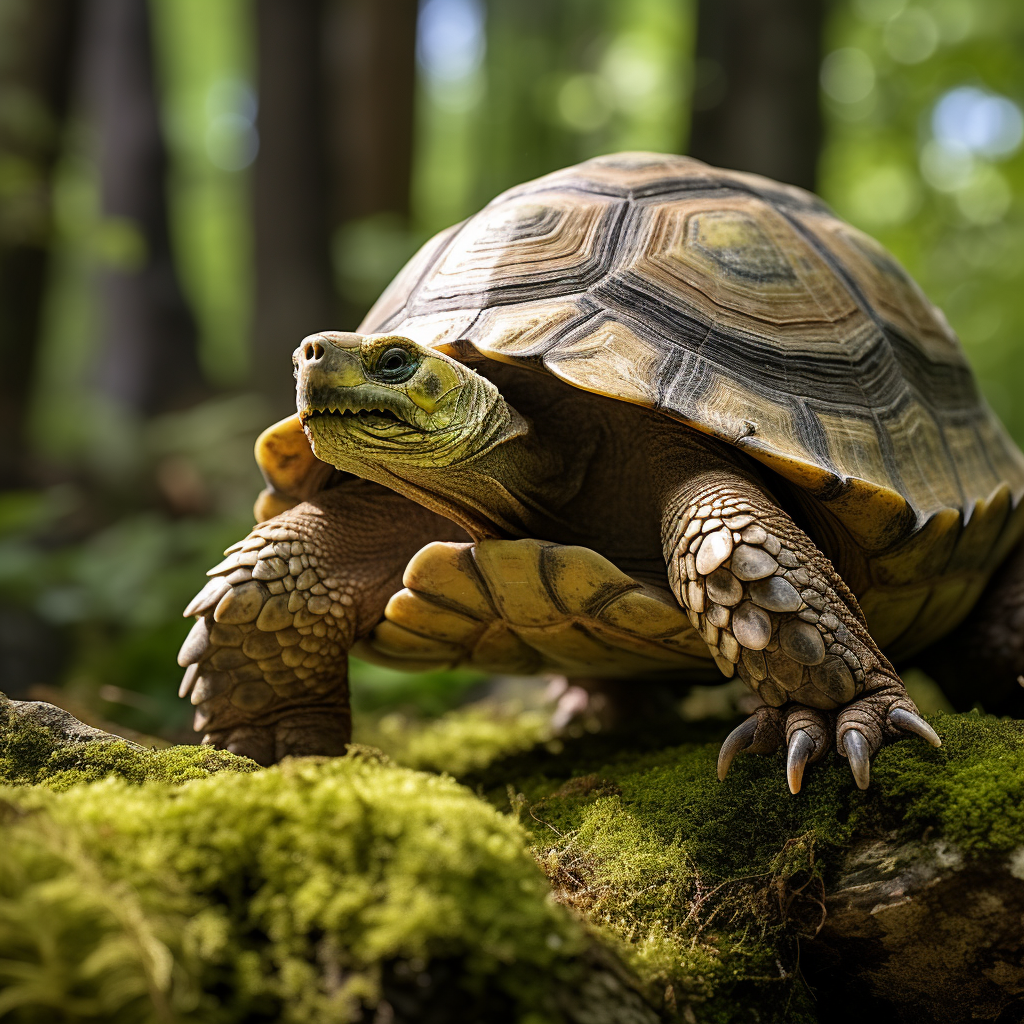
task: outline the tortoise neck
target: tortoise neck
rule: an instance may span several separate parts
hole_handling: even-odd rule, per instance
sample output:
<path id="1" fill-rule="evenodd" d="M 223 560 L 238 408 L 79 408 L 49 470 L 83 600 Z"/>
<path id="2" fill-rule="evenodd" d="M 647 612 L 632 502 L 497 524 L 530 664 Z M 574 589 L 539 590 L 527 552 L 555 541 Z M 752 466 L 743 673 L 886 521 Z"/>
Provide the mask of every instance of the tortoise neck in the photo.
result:
<path id="1" fill-rule="evenodd" d="M 474 539 L 543 536 L 552 534 L 551 525 L 559 522 L 559 510 L 579 492 L 589 459 L 586 442 L 570 455 L 538 432 L 533 424 L 513 411 L 518 428 L 509 438 L 491 447 L 478 456 L 446 467 L 392 466 L 362 466 L 359 475 L 369 477 L 460 524 Z"/>

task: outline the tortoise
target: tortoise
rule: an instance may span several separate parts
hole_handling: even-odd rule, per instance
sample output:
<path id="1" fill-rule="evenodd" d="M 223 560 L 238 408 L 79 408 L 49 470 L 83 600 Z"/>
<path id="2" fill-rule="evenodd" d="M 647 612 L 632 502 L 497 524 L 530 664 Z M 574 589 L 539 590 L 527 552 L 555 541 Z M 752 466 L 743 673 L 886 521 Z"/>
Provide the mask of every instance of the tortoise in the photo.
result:
<path id="1" fill-rule="evenodd" d="M 347 652 L 411 670 L 465 664 L 488 670 L 598 677 L 742 678 L 762 702 L 722 745 L 720 778 L 740 749 L 763 754 L 785 746 L 790 790 L 799 792 L 805 769 L 834 746 L 864 789 L 876 750 L 910 732 L 939 745 L 893 666 L 925 663 L 968 706 L 978 699 L 978 677 L 1005 703 L 1024 668 L 1024 564 L 1020 552 L 1024 458 L 979 393 L 960 345 L 943 316 L 888 253 L 805 190 L 679 156 L 627 153 L 593 159 L 510 189 L 474 216 L 429 240 L 384 292 L 355 333 L 325 332 L 305 338 L 294 352 L 298 413 L 264 431 L 255 448 L 267 485 L 255 505 L 258 526 L 228 552 L 184 614 L 197 620 L 178 657 L 203 741 L 270 763 L 286 754 L 340 754 L 349 738 Z"/>

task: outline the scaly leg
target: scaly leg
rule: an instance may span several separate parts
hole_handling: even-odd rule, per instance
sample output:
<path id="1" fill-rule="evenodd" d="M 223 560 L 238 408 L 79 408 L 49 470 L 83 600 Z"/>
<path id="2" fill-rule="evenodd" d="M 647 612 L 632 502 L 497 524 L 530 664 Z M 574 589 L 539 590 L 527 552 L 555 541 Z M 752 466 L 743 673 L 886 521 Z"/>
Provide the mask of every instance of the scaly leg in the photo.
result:
<path id="1" fill-rule="evenodd" d="M 725 464 L 690 477 L 670 505 L 665 519 L 664 544 L 671 586 L 727 678 L 737 672 L 767 705 L 734 732 L 724 743 L 718 772 L 723 778 L 736 751 L 769 752 L 785 741 L 788 747 L 788 775 L 791 792 L 799 792 L 805 766 L 825 755 L 834 729 L 837 750 L 848 759 L 859 788 L 868 786 L 871 756 L 884 744 L 912 731 L 937 745 L 938 737 L 918 714 L 899 677 L 872 639 L 857 601 L 827 557 L 750 475 Z"/>
<path id="2" fill-rule="evenodd" d="M 211 580 L 184 611 L 197 620 L 179 652 L 179 664 L 187 668 L 179 692 L 197 706 L 194 725 L 207 743 L 245 755 L 266 766 L 290 754 L 342 754 L 351 734 L 346 656 L 353 643 L 376 625 L 390 596 L 399 589 L 406 564 L 421 546 L 437 539 L 465 540 L 464 532 L 449 521 L 376 484 L 353 479 L 256 526 L 247 538 L 228 549 L 227 557 L 210 572 Z"/>
<path id="3" fill-rule="evenodd" d="M 408 563 L 403 588 L 388 602 L 384 619 L 358 650 L 380 663 L 419 669 L 466 664 L 487 671 L 521 674 L 555 671 L 573 677 L 632 677 L 645 672 L 674 671 L 704 673 L 710 668 L 703 644 L 669 591 L 635 580 L 594 550 L 526 538 L 518 540 L 487 539 L 474 544 L 434 543 L 424 548 Z"/>

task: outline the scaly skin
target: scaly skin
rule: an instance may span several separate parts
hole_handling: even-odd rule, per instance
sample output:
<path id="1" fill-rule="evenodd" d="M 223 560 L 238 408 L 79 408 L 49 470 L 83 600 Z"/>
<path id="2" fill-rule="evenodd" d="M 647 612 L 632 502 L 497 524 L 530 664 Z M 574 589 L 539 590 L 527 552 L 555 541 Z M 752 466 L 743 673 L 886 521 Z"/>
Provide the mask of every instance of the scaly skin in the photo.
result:
<path id="1" fill-rule="evenodd" d="M 448 520 L 366 480 L 351 480 L 256 527 L 211 573 L 212 579 L 185 612 L 198 620 L 179 654 L 179 663 L 187 670 L 179 693 L 197 706 L 194 725 L 206 742 L 269 765 L 289 754 L 342 754 L 351 732 L 347 680 L 347 650 L 379 621 L 389 597 L 401 588 L 404 567 L 419 548 L 433 540 L 466 540 L 466 534 Z"/>
<path id="2" fill-rule="evenodd" d="M 830 561 L 753 478 L 722 464 L 688 477 L 666 510 L 664 544 L 670 584 L 726 676 L 739 675 L 771 710 L 760 710 L 749 742 L 759 753 L 774 749 L 784 741 L 790 750 L 789 783 L 794 794 L 801 788 L 804 766 L 820 759 L 830 747 L 833 732 L 840 755 L 848 757 L 858 786 L 868 786 L 871 756 L 885 743 L 897 739 L 908 729 L 937 744 L 937 736 L 924 724 L 896 671 L 874 643 L 858 603 Z"/>

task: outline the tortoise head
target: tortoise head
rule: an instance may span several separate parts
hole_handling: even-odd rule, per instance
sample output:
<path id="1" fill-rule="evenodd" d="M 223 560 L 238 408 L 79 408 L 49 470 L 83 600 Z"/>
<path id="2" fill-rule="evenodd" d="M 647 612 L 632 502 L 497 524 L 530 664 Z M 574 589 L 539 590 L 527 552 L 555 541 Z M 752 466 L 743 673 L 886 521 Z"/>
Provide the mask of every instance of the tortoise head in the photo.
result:
<path id="1" fill-rule="evenodd" d="M 343 470 L 368 461 L 396 469 L 402 466 L 445 467 L 473 459 L 525 431 L 525 423 L 505 401 L 492 383 L 453 358 L 400 336 L 326 332 L 304 338 L 293 355 L 297 379 L 297 406 L 300 418 L 316 457 Z"/>

